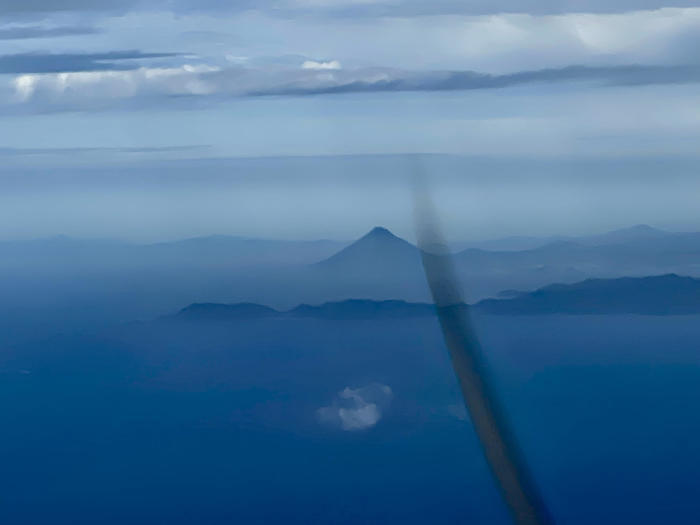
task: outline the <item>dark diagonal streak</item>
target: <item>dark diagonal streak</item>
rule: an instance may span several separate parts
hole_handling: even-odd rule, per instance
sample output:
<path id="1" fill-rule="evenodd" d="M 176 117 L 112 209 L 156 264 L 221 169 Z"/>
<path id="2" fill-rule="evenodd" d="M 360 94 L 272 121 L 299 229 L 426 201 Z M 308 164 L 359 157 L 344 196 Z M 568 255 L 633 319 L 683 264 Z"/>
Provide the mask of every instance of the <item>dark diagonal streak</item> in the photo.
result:
<path id="1" fill-rule="evenodd" d="M 461 389 L 465 404 L 491 470 L 516 525 L 549 525 L 554 523 L 545 507 L 512 434 L 489 381 L 481 348 L 470 320 L 460 289 L 451 258 L 437 226 L 433 209 L 426 188 L 416 187 L 416 219 L 418 244 L 421 251 L 424 270 L 434 301 L 445 342 Z"/>

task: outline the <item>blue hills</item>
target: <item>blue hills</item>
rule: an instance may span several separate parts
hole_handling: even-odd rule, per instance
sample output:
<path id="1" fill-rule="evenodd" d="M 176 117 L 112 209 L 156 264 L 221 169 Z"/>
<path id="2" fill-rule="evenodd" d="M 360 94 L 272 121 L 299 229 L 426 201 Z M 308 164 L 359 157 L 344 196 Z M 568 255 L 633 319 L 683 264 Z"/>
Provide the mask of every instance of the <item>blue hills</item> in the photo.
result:
<path id="1" fill-rule="evenodd" d="M 655 315 L 679 315 L 700 313 L 700 279 L 671 274 L 638 278 L 590 279 L 569 285 L 557 284 L 550 285 L 531 292 L 522 293 L 508 299 L 486 299 L 476 305 L 482 312 L 497 314 L 632 314 Z"/>
<path id="2" fill-rule="evenodd" d="M 74 239 L 62 237 L 29 241 L 0 241 L 0 289 L 11 299 L 0 310 L 0 331 L 33 335 L 26 321 L 31 316 L 59 331 L 90 324 L 156 318 L 192 302 L 227 304 L 249 303 L 277 308 L 266 315 L 279 316 L 278 310 L 288 310 L 300 304 L 321 305 L 354 297 L 379 301 L 399 299 L 410 303 L 430 303 L 418 247 L 378 226 L 353 243 L 333 241 L 281 241 L 240 238 L 221 235 L 145 245 L 97 239 Z M 513 299 L 513 303 L 490 302 L 478 307 L 487 311 L 603 311 L 603 306 L 581 305 L 575 301 L 553 296 L 556 290 L 548 289 L 529 299 L 519 294 L 497 295 L 504 290 L 534 291 L 555 283 L 574 285 L 589 279 L 637 278 L 674 274 L 700 278 L 700 233 L 675 233 L 640 225 L 590 237 L 529 238 L 507 239 L 476 245 L 453 244 L 456 275 L 465 285 L 465 301 L 473 305 L 484 299 Z M 222 310 L 217 314 L 226 318 L 263 316 L 260 311 L 242 308 L 234 311 Z M 658 311 L 663 302 L 660 298 L 650 311 Z M 634 311 L 634 305 L 623 306 L 621 311 Z M 670 305 L 665 311 L 678 311 L 680 307 Z M 313 315 L 324 316 L 330 307 Z M 612 292 L 603 299 L 611 302 Z"/>
<path id="3" fill-rule="evenodd" d="M 483 300 L 471 306 L 457 305 L 480 313 L 502 315 L 581 314 L 614 314 L 677 315 L 700 314 L 700 279 L 671 274 L 637 278 L 589 279 L 573 284 L 557 284 L 546 286 L 532 292 L 512 292 L 508 298 Z M 280 311 L 266 306 L 250 303 L 227 304 L 195 303 L 183 309 L 172 318 L 187 320 L 239 320 L 276 317 L 292 318 L 343 319 L 404 319 L 433 316 L 435 312 L 433 305 L 426 303 L 416 303 L 399 300 L 378 301 L 366 299 L 353 299 L 313 305 L 302 304 L 290 310 Z"/>
<path id="4" fill-rule="evenodd" d="M 258 319 L 274 317 L 295 318 L 312 318 L 334 320 L 382 319 L 393 318 L 402 319 L 416 317 L 426 317 L 434 315 L 434 307 L 428 303 L 413 303 L 400 300 L 392 300 L 378 301 L 366 299 L 351 299 L 342 301 L 328 302 L 318 305 L 302 304 L 290 310 L 284 311 L 279 311 L 266 306 L 249 303 L 230 304 L 198 303 L 190 305 L 170 318 L 174 319 L 199 321 L 206 320 L 212 321 Z"/>

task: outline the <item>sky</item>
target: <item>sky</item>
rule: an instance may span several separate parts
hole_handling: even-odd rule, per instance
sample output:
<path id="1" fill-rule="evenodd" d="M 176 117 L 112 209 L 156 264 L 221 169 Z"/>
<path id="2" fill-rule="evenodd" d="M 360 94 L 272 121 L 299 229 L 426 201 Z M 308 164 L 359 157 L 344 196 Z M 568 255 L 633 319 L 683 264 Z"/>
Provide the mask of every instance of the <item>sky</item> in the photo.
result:
<path id="1" fill-rule="evenodd" d="M 443 194 L 446 227 L 460 238 L 607 229 L 646 221 L 673 228 L 700 228 L 690 203 L 700 135 L 700 3 L 682 0 L 543 1 L 279 0 L 225 2 L 209 0 L 0 0 L 0 239 L 60 234 L 155 239 L 213 232 L 300 238 L 353 236 L 376 223 L 390 223 L 403 232 L 410 230 L 405 197 L 377 198 L 381 194 L 403 195 L 401 174 L 416 165 L 380 159 L 402 154 L 446 155 L 450 160 L 431 167 L 438 193 Z M 475 200 L 474 177 L 491 176 L 490 205 Z M 247 164 L 231 160 L 251 157 L 269 160 L 255 165 L 255 181 L 246 176 Z M 363 177 L 348 169 L 347 156 L 362 156 Z M 303 167 L 279 158 L 324 157 Z M 528 194 L 511 177 L 520 172 L 528 172 Z M 586 179 L 592 165 L 610 181 Z M 348 194 L 364 203 L 347 208 Z M 163 176 L 163 170 L 177 170 L 176 181 Z M 645 199 L 632 202 L 624 196 L 637 193 Z M 231 204 L 216 204 L 224 191 Z M 552 189 L 566 185 L 566 198 Z"/>

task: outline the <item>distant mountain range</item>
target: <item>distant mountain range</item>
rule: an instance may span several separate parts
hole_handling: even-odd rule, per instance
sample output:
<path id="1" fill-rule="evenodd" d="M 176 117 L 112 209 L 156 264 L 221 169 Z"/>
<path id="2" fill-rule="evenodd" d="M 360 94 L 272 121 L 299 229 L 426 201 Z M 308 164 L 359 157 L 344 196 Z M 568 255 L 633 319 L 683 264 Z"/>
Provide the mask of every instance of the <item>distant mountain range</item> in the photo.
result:
<path id="1" fill-rule="evenodd" d="M 14 299 L 0 307 L 0 318 L 12 327 L 19 312 L 35 312 L 36 317 L 63 326 L 89 315 L 91 323 L 153 318 L 191 302 L 228 304 L 239 303 L 266 304 L 285 311 L 301 303 L 320 304 L 359 297 L 377 301 L 396 299 L 418 304 L 431 301 L 417 247 L 378 226 L 353 243 L 330 241 L 272 241 L 223 236 L 212 236 L 173 242 L 141 245 L 113 241 L 81 240 L 62 237 L 31 241 L 0 242 L 0 294 Z M 553 283 L 572 284 L 591 279 L 607 279 L 672 274 L 700 277 L 700 233 L 672 233 L 641 225 L 596 236 L 541 239 L 526 249 L 488 250 L 471 246 L 456 252 L 453 257 L 458 277 L 463 285 L 465 300 L 472 304 L 484 299 L 522 299 L 516 291 L 533 291 Z"/>
<path id="2" fill-rule="evenodd" d="M 643 224 L 634 227 L 593 236 L 539 241 L 539 245 L 525 249 L 496 251 L 470 247 L 454 253 L 453 258 L 459 276 L 471 301 L 495 296 L 503 290 L 522 289 L 535 289 L 551 283 L 574 283 L 590 278 L 638 277 L 668 273 L 700 276 L 700 233 L 669 233 Z M 354 288 L 367 292 L 368 284 L 375 284 L 385 289 L 390 283 L 395 291 L 393 297 L 407 298 L 420 296 L 423 278 L 419 249 L 383 228 L 376 228 L 359 240 L 314 266 L 320 276 L 331 282 L 353 282 Z"/>
<path id="3" fill-rule="evenodd" d="M 556 284 L 547 286 L 532 292 L 523 293 L 507 299 L 489 299 L 479 302 L 477 306 L 479 311 L 494 314 L 624 314 L 671 315 L 700 314 L 700 279 L 669 274 L 665 275 L 639 278 L 591 279 L 570 285 Z"/>
<path id="4" fill-rule="evenodd" d="M 224 266 L 235 269 L 253 266 L 282 266 L 312 264 L 335 253 L 346 246 L 346 242 L 327 240 L 297 241 L 257 239 L 224 235 L 212 235 L 167 242 L 140 244 L 101 239 L 79 239 L 63 236 L 21 241 L 0 241 L 0 267 L 15 263 L 19 264 L 36 263 L 38 258 L 48 263 L 59 263 L 70 260 L 79 265 L 86 262 L 107 266 L 115 264 L 131 267 L 158 266 L 170 267 L 180 265 Z"/>
<path id="5" fill-rule="evenodd" d="M 346 301 L 330 302 L 319 305 L 302 304 L 288 311 L 279 311 L 266 306 L 249 303 L 230 304 L 198 303 L 190 305 L 171 317 L 183 320 L 208 321 L 254 319 L 274 317 L 297 318 L 312 318 L 333 320 L 352 319 L 375 319 L 425 317 L 435 314 L 433 305 L 426 303 L 412 303 L 400 300 L 379 301 L 356 299 L 344 300 Z"/>
<path id="6" fill-rule="evenodd" d="M 478 313 L 504 315 L 571 314 L 575 315 L 600 314 L 682 315 L 700 314 L 700 279 L 669 274 L 641 278 L 591 279 L 569 285 L 559 284 L 547 286 L 532 292 L 522 292 L 509 299 L 486 299 L 472 306 L 460 305 Z M 287 311 L 279 311 L 266 306 L 246 303 L 228 305 L 222 304 L 191 304 L 170 319 L 201 321 L 241 320 L 274 317 L 295 318 L 311 318 L 335 320 L 352 319 L 405 319 L 435 315 L 435 307 L 427 303 L 412 303 L 399 300 L 379 301 L 355 299 L 335 302 L 329 302 L 316 306 L 303 304 Z"/>
<path id="7" fill-rule="evenodd" d="M 623 244 L 643 242 L 653 242 L 663 238 L 678 240 L 688 240 L 693 237 L 697 243 L 700 238 L 696 233 L 679 233 L 662 230 L 643 224 L 604 233 L 584 236 L 550 236 L 546 237 L 526 236 L 512 236 L 503 238 L 480 241 L 467 241 L 452 243 L 456 251 L 461 251 L 466 249 L 473 248 L 490 251 L 513 251 L 530 250 L 544 246 L 548 244 L 564 241 L 591 246 L 597 246 L 609 244 Z"/>
<path id="8" fill-rule="evenodd" d="M 340 271 L 351 274 L 413 273 L 420 264 L 419 252 L 415 246 L 382 227 L 376 227 L 353 243 L 328 240 L 306 241 L 266 240 L 220 235 L 149 244 L 134 244 L 120 241 L 75 239 L 63 236 L 25 241 L 0 241 L 0 268 L 17 264 L 49 264 L 70 260 L 76 264 L 143 266 L 154 265 L 169 266 L 186 265 L 232 268 L 311 265 L 311 271 L 326 273 Z M 642 267 L 690 266 L 700 273 L 700 233 L 679 233 L 663 231 L 646 225 L 639 225 L 602 234 L 580 237 L 513 237 L 495 240 L 454 244 L 455 261 L 470 273 L 499 273 L 505 270 L 560 269 L 584 277 L 589 270 L 618 272 L 612 265 L 619 264 Z"/>

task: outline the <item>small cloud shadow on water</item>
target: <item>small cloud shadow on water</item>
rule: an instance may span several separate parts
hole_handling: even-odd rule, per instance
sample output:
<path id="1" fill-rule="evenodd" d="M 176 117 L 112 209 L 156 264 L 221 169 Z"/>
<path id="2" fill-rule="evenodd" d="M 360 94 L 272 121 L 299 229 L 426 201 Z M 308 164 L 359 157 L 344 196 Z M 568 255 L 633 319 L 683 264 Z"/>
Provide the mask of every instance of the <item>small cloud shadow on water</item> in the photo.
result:
<path id="1" fill-rule="evenodd" d="M 468 416 L 466 408 L 463 403 L 454 403 L 456 404 L 451 404 L 447 406 L 447 412 L 452 416 L 457 419 L 461 421 L 468 421 Z"/>

